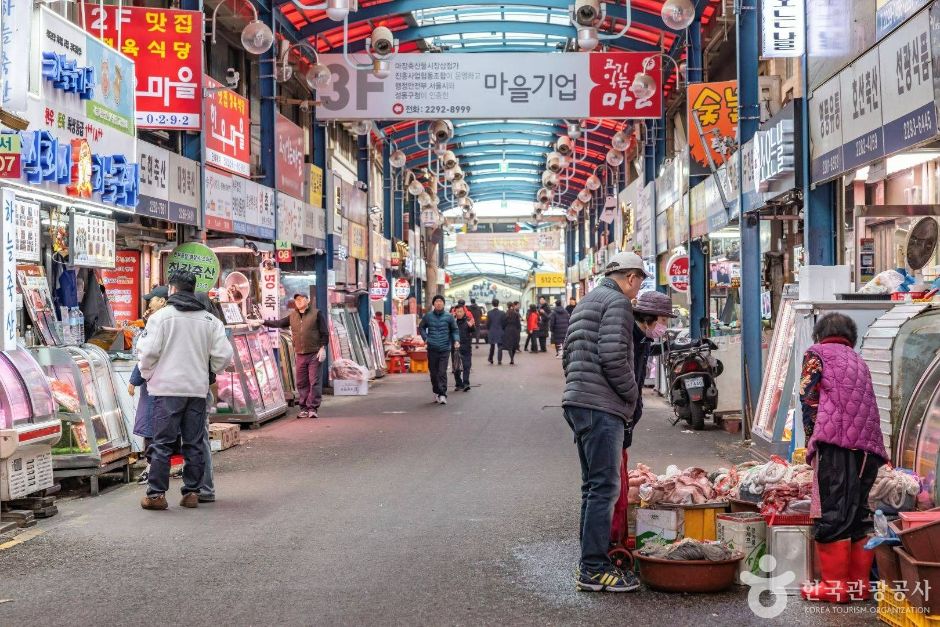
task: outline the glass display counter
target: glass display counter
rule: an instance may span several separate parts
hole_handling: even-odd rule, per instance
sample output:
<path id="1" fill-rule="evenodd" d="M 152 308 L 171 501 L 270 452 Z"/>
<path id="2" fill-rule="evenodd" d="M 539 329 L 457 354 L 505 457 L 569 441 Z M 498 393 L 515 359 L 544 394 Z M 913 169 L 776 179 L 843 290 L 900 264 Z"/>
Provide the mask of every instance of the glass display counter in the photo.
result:
<path id="1" fill-rule="evenodd" d="M 51 487 L 54 483 L 51 447 L 62 436 L 62 428 L 57 416 L 51 388 L 40 367 L 25 349 L 0 353 L 0 500 L 6 501 L 25 497 L 35 492 Z"/>
<path id="2" fill-rule="evenodd" d="M 216 375 L 219 394 L 214 412 L 211 416 L 211 421 L 246 423 L 253 427 L 286 413 L 287 406 L 282 377 L 275 354 L 276 335 L 263 328 L 255 329 L 245 326 L 229 328 L 231 342 L 234 349 L 234 359 L 225 371 Z"/>
<path id="3" fill-rule="evenodd" d="M 123 469 L 125 481 L 129 481 L 129 459 L 131 448 L 125 421 L 115 389 L 113 372 L 107 354 L 98 347 L 87 344 L 81 347 L 37 347 L 30 350 L 50 383 L 62 425 L 62 437 L 53 447 L 53 463 L 56 477 L 86 476 L 91 478 L 91 494 L 97 494 L 97 477 L 101 474 Z"/>
<path id="4" fill-rule="evenodd" d="M 296 359 L 293 346 L 293 342 L 289 332 L 285 331 L 278 332 L 277 355 L 279 368 L 281 375 L 285 398 L 289 402 L 296 400 Z"/>

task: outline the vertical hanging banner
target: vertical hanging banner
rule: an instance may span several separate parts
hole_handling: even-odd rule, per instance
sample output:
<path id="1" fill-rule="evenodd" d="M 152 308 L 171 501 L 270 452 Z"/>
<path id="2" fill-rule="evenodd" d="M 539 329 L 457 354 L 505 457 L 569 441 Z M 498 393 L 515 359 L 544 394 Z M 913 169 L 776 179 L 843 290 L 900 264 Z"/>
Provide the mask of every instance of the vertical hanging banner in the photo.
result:
<path id="1" fill-rule="evenodd" d="M 307 202 L 316 207 L 323 207 L 323 171 L 320 167 L 310 164 L 308 174 L 308 198 Z"/>
<path id="2" fill-rule="evenodd" d="M 116 323 L 136 321 L 139 317 L 140 299 L 141 254 L 137 251 L 127 250 L 119 250 L 116 254 L 115 268 L 102 270 L 101 275 L 102 281 L 106 289 L 106 295 L 112 309 Z"/>
<path id="3" fill-rule="evenodd" d="M 804 0 L 763 0 L 761 4 L 761 25 L 762 58 L 802 57 L 805 52 L 805 11 Z"/>
<path id="4" fill-rule="evenodd" d="M 737 81 L 689 84 L 686 100 L 689 104 L 688 127 L 690 154 L 690 175 L 703 175 L 711 172 L 706 149 L 710 152 L 712 160 L 716 168 L 726 162 L 737 146 L 738 93 Z"/>
<path id="5" fill-rule="evenodd" d="M 304 198 L 304 181 L 305 177 L 304 164 L 304 129 L 300 127 L 278 112 L 276 119 L 276 189 L 299 199 Z"/>
<path id="6" fill-rule="evenodd" d="M 24 70 L 29 66 L 29 57 L 31 50 L 33 7 L 33 0 L 4 0 L 0 5 L 0 29 L 3 33 L 0 37 L 0 101 L 4 110 L 22 112 L 27 109 L 27 96 L 29 89 L 29 72 Z"/>
<path id="7" fill-rule="evenodd" d="M 264 260 L 260 266 L 260 276 L 261 298 L 260 308 L 263 320 L 273 320 L 280 317 L 279 306 L 279 299 L 280 283 L 279 270 L 276 265 L 272 260 Z"/>
<path id="8" fill-rule="evenodd" d="M 205 107 L 206 115 L 203 131 L 205 135 L 206 163 L 232 173 L 247 177 L 250 173 L 250 124 L 248 100 L 231 90 L 222 88 L 221 84 L 208 76 L 204 76 L 204 86 L 210 90 Z"/>
<path id="9" fill-rule="evenodd" d="M 634 52 L 554 53 L 548 63 L 542 53 L 476 53 L 471 55 L 455 53 L 404 56 L 392 63 L 389 78 L 377 79 L 369 70 L 351 71 L 341 54 L 323 55 L 320 60 L 333 74 L 332 84 L 317 93 L 323 103 L 317 110 L 318 120 L 380 119 L 488 119 L 521 118 L 553 119 L 562 118 L 658 118 L 662 115 L 661 61 L 657 53 Z M 658 87 L 652 94 L 634 87 L 634 79 L 641 73 L 648 75 Z"/>
<path id="10" fill-rule="evenodd" d="M 84 2 L 85 24 L 88 32 L 135 61 L 137 124 L 140 128 L 195 130 L 200 129 L 201 111 L 200 79 L 203 65 L 203 16 L 201 12 L 141 7 L 121 7 Z"/>
<path id="11" fill-rule="evenodd" d="M 0 275 L 3 281 L 0 297 L 0 320 L 3 326 L 2 339 L 0 343 L 0 349 L 7 351 L 16 349 L 16 279 L 15 238 L 16 228 L 14 219 L 16 198 L 13 190 L 5 188 L 2 192 L 2 214 L 0 224 L 0 241 L 2 241 L 2 251 L 0 251 Z"/>

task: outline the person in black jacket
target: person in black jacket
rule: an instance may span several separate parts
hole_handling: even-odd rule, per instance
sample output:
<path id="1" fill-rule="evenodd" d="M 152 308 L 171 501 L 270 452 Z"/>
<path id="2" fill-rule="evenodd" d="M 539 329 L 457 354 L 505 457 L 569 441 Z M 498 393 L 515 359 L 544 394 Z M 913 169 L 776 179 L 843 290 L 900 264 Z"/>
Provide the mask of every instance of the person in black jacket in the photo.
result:
<path id="1" fill-rule="evenodd" d="M 510 365 L 514 365 L 515 354 L 519 350 L 522 324 L 521 316 L 518 311 L 518 303 L 514 303 L 509 306 L 508 310 L 502 322 L 503 332 L 501 347 L 509 352 L 510 360 Z"/>
<path id="2" fill-rule="evenodd" d="M 474 321 L 473 335 L 474 343 L 478 345 L 480 342 L 480 326 L 483 316 L 484 311 L 482 307 L 478 305 L 475 299 L 471 298 L 470 305 L 466 307 L 468 312 Z"/>
<path id="3" fill-rule="evenodd" d="M 455 391 L 462 391 L 466 392 L 470 390 L 470 374 L 472 363 L 472 346 L 471 341 L 475 332 L 475 324 L 474 319 L 467 315 L 465 306 L 459 305 L 453 311 L 459 334 L 459 348 L 455 349 L 453 357 L 455 385 Z"/>
<path id="4" fill-rule="evenodd" d="M 547 343 L 550 327 L 549 319 L 551 314 L 551 310 L 545 301 L 544 297 L 540 297 L 540 300 L 543 301 L 538 310 L 539 318 L 539 325 L 537 335 L 539 346 L 539 352 L 547 352 Z"/>
<path id="5" fill-rule="evenodd" d="M 666 295 L 652 290 L 643 293 L 638 297 L 633 309 L 635 320 L 633 331 L 634 355 L 634 368 L 638 389 L 642 391 L 645 381 L 648 361 L 655 342 L 659 342 L 666 332 L 668 319 L 677 317 L 672 310 L 672 300 Z M 623 449 L 629 448 L 632 443 L 633 432 L 642 415 L 643 407 L 642 392 L 637 395 L 636 407 L 631 421 L 626 425 Z"/>
<path id="6" fill-rule="evenodd" d="M 570 318 L 570 314 L 561 304 L 561 299 L 556 299 L 555 304 L 555 308 L 549 316 L 549 322 L 548 326 L 551 333 L 551 340 L 556 349 L 556 358 L 561 358 L 563 345 L 568 330 Z"/>
<path id="7" fill-rule="evenodd" d="M 572 297 L 569 300 L 568 304 L 565 308 L 569 315 L 570 316 L 573 312 L 576 306 L 577 302 L 576 298 Z"/>
<path id="8" fill-rule="evenodd" d="M 487 319 L 488 339 L 490 346 L 488 362 L 494 364 L 494 352 L 498 353 L 498 364 L 502 365 L 503 351 L 502 341 L 503 335 L 503 324 L 506 314 L 498 308 L 500 303 L 498 299 L 492 299 L 492 308 L 488 313 Z"/>
<path id="9" fill-rule="evenodd" d="M 632 330 L 634 326 L 631 300 L 636 297 L 646 275 L 642 259 L 634 253 L 619 253 L 611 258 L 605 269 L 605 278 L 577 305 L 571 318 L 564 346 L 563 359 L 566 381 L 562 404 L 565 418 L 573 432 L 581 464 L 581 557 L 576 586 L 578 590 L 622 592 L 636 590 L 640 585 L 632 572 L 624 572 L 614 567 L 608 556 L 611 525 L 614 507 L 620 492 L 620 476 L 623 441 L 628 420 L 632 420 L 639 392 L 634 371 Z"/>

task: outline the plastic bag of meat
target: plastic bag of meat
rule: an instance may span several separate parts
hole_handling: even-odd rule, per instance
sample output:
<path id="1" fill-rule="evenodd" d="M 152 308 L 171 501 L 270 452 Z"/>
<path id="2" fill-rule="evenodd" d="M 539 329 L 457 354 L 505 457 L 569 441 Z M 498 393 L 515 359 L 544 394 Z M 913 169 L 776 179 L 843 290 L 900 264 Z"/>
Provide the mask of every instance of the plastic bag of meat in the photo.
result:
<path id="1" fill-rule="evenodd" d="M 331 378 L 335 380 L 344 380 L 367 381 L 369 377 L 369 373 L 367 369 L 363 367 L 351 360 L 347 359 L 339 359 L 331 364 L 330 372 Z"/>

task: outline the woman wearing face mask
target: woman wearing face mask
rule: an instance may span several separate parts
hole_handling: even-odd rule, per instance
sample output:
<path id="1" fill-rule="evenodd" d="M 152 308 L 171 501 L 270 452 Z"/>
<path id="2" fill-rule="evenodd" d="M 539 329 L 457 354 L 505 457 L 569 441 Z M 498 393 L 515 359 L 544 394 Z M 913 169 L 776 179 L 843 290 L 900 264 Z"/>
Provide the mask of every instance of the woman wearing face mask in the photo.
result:
<path id="1" fill-rule="evenodd" d="M 671 299 L 666 295 L 656 291 L 648 291 L 639 295 L 634 306 L 634 314 L 635 324 L 633 330 L 634 352 L 634 372 L 637 380 L 638 388 L 642 390 L 646 376 L 647 364 L 653 342 L 657 342 L 665 335 L 668 319 L 677 317 L 673 314 Z M 624 448 L 628 448 L 632 441 L 632 432 L 641 416 L 643 406 L 641 393 L 638 399 L 632 422 L 627 428 L 625 435 Z"/>

